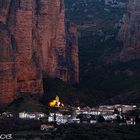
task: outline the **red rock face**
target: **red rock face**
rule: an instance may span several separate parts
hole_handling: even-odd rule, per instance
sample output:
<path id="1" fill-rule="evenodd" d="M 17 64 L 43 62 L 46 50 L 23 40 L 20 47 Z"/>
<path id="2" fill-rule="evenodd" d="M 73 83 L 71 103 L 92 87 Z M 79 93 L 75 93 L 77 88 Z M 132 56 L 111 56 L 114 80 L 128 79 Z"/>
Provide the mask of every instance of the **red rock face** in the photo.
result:
<path id="1" fill-rule="evenodd" d="M 12 38 L 6 26 L 2 23 L 0 23 L 0 102 L 1 104 L 6 103 L 8 103 L 12 101 L 16 98 L 17 94 L 17 81 L 15 64 L 15 49 L 13 44 L 12 43 Z"/>
<path id="2" fill-rule="evenodd" d="M 68 23 L 67 26 L 67 58 L 68 74 L 68 81 L 73 84 L 75 83 L 79 83 L 79 58 L 78 53 L 79 55 L 78 50 L 78 42 L 77 27 L 76 25 L 72 23 Z"/>
<path id="3" fill-rule="evenodd" d="M 10 9 L 11 11 L 8 20 L 8 24 L 12 34 L 14 35 L 16 41 L 17 49 L 16 60 L 17 64 L 16 69 L 17 67 L 17 77 L 18 87 L 18 91 L 28 93 L 35 94 L 39 94 L 43 93 L 42 82 L 42 75 L 41 70 L 38 59 L 39 60 L 38 56 L 39 56 L 36 51 L 37 51 L 37 49 L 35 45 L 35 33 L 36 33 L 35 29 L 35 25 L 34 25 L 36 22 L 34 16 L 35 18 L 34 12 L 35 14 L 35 3 L 31 0 L 22 0 L 20 1 L 16 0 L 12 2 Z M 11 21 L 16 21 L 12 24 L 11 25 Z"/>
<path id="4" fill-rule="evenodd" d="M 119 37 L 121 41 L 122 40 L 124 44 L 124 47 L 121 53 L 120 59 L 122 60 L 120 61 L 126 61 L 134 59 L 140 58 L 140 38 L 139 40 L 140 36 L 140 1 L 138 0 L 130 0 L 128 7 L 127 13 L 124 16 L 123 20 L 123 24 L 119 33 Z"/>
<path id="5" fill-rule="evenodd" d="M 39 25 L 39 29 L 40 35 L 39 33 L 41 40 L 41 44 L 43 60 L 43 74 L 45 78 L 48 74 L 51 77 L 57 77 L 65 81 L 68 81 L 67 76 L 66 57 L 66 39 L 65 24 L 64 5 L 62 0 L 53 0 L 51 1 L 41 0 L 39 4 L 44 6 L 40 7 L 38 15 L 39 22 L 38 27 Z"/>
<path id="6" fill-rule="evenodd" d="M 11 78 L 7 84 L 12 88 L 10 93 L 5 92 L 4 89 L 6 87 L 0 88 L 1 92 L 0 97 L 0 103 L 5 102 L 6 103 L 12 101 L 14 98 L 16 93 L 19 92 L 29 93 L 35 95 L 42 95 L 43 91 L 42 79 L 48 76 L 55 78 L 56 77 L 71 83 L 78 82 L 78 56 L 77 37 L 76 39 L 77 32 L 75 26 L 69 26 L 68 31 L 66 33 L 64 6 L 63 0 L 35 0 L 37 1 L 29 0 L 0 0 L 0 22 L 5 26 L 1 27 L 5 29 L 1 33 L 1 45 L 2 43 L 1 59 L 5 60 L 4 65 L 0 60 L 1 71 L 5 71 L 6 66 L 9 71 L 15 70 L 15 74 L 10 76 L 16 79 Z M 72 41 L 71 46 L 67 44 L 67 34 L 72 37 Z M 11 45 L 16 46 L 16 51 L 10 50 L 9 51 L 5 48 Z M 9 72 L 3 75 L 1 79 L 8 76 Z M 13 37 L 14 43 L 9 40 Z M 6 33 L 5 28 L 7 29 L 8 34 Z M 5 97 L 8 101 L 4 101 Z M 70 64 L 73 64 L 71 69 Z M 71 52 L 68 51 L 70 47 Z M 14 61 L 12 57 L 12 56 L 14 56 Z M 9 96 L 8 98 L 5 96 Z M 70 63 L 68 62 L 73 61 Z"/>

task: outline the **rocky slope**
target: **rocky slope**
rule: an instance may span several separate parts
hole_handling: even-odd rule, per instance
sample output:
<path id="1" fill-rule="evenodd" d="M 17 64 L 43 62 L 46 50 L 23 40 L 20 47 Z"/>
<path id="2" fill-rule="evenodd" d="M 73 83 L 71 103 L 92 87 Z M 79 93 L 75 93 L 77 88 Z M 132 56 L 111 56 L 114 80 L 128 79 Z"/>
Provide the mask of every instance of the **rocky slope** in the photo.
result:
<path id="1" fill-rule="evenodd" d="M 7 103 L 12 101 L 16 97 L 15 94 L 20 92 L 29 93 L 35 95 L 41 95 L 43 92 L 43 78 L 47 78 L 48 76 L 54 78 L 56 77 L 63 80 L 67 82 L 74 83 L 78 82 L 78 46 L 76 37 L 77 33 L 76 29 L 73 30 L 71 25 L 67 28 L 65 24 L 65 20 L 64 5 L 63 0 L 35 0 L 0 0 L 0 44 L 1 48 L 0 65 L 1 65 L 0 70 L 0 103 Z M 67 42 L 67 41 L 70 36 L 72 36 L 71 40 Z M 71 63 L 68 62 L 71 61 Z"/>
<path id="2" fill-rule="evenodd" d="M 67 19 L 68 19 L 75 22 L 78 26 L 78 30 L 80 31 L 81 35 L 85 35 L 89 34 L 89 31 L 92 35 L 94 33 L 95 35 L 95 31 L 102 29 L 103 29 L 106 31 L 114 27 L 115 25 L 120 19 L 125 9 L 126 9 L 127 3 L 128 0 L 76 0 L 78 1 L 72 0 L 65 0 L 66 6 L 66 13 Z"/>

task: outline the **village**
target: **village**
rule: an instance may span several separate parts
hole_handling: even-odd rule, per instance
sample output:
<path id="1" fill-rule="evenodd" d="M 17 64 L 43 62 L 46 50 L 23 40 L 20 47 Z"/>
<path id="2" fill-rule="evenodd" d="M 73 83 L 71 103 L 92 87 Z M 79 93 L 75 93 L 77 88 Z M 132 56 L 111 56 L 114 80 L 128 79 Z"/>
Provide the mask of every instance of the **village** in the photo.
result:
<path id="1" fill-rule="evenodd" d="M 65 107 L 63 103 L 60 102 L 58 95 L 54 100 L 49 103 L 49 112 L 46 113 L 42 112 L 28 112 L 22 111 L 24 112 L 18 112 L 16 115 L 11 112 L 4 112 L 0 114 L 0 119 L 2 120 L 12 119 L 16 119 L 21 122 L 28 122 L 28 126 L 30 123 L 39 123 L 40 128 L 40 131 L 46 131 L 53 130 L 57 127 L 54 126 L 69 124 L 90 124 L 94 125 L 102 123 L 108 123 L 114 125 L 114 124 L 118 124 L 120 126 L 125 125 L 139 125 L 140 123 L 140 108 L 139 108 L 135 105 L 124 105 L 120 104 L 112 105 L 102 105 L 95 107 L 82 107 L 84 108 L 78 107 L 66 106 Z M 24 123 L 23 126 L 24 128 Z"/>

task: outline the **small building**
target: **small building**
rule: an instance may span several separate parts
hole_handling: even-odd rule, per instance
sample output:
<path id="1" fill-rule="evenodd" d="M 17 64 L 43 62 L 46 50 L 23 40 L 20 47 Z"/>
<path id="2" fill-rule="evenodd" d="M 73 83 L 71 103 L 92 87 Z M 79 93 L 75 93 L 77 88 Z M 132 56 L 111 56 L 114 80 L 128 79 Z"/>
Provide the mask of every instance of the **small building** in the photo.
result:
<path id="1" fill-rule="evenodd" d="M 80 119 L 78 118 L 69 118 L 68 121 L 68 123 L 74 123 L 79 124 L 80 123 Z"/>
<path id="2" fill-rule="evenodd" d="M 127 116 L 126 119 L 126 124 L 129 125 L 136 125 L 135 116 Z"/>
<path id="3" fill-rule="evenodd" d="M 29 119 L 40 120 L 41 118 L 45 118 L 46 116 L 47 115 L 41 112 L 20 112 L 19 114 L 19 118 L 22 119 Z"/>
<path id="4" fill-rule="evenodd" d="M 50 113 L 48 117 L 48 122 L 56 122 L 58 125 L 62 124 L 66 124 L 68 122 L 68 118 L 72 117 L 70 116 L 72 115 L 64 115 L 60 113 Z"/>
<path id="5" fill-rule="evenodd" d="M 50 123 L 48 124 L 42 124 L 40 127 L 41 132 L 42 131 L 46 131 L 54 129 L 54 125 Z"/>
<path id="6" fill-rule="evenodd" d="M 10 112 L 4 112 L 0 115 L 3 117 L 9 118 L 13 118 L 15 116 Z"/>

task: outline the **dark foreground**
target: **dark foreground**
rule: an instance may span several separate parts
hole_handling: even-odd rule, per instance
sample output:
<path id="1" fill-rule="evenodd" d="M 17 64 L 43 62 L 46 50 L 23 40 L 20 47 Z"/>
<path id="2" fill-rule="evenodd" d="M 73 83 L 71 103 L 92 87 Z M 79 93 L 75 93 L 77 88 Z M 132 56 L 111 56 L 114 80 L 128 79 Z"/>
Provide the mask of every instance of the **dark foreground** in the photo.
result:
<path id="1" fill-rule="evenodd" d="M 122 126 L 107 124 L 90 125 L 86 124 L 71 124 L 69 125 L 57 126 L 57 129 L 55 130 L 50 131 L 46 132 L 44 130 L 44 132 L 37 130 L 32 131 L 32 130 L 25 131 L 13 132 L 13 140 L 140 140 L 140 126 Z"/>

